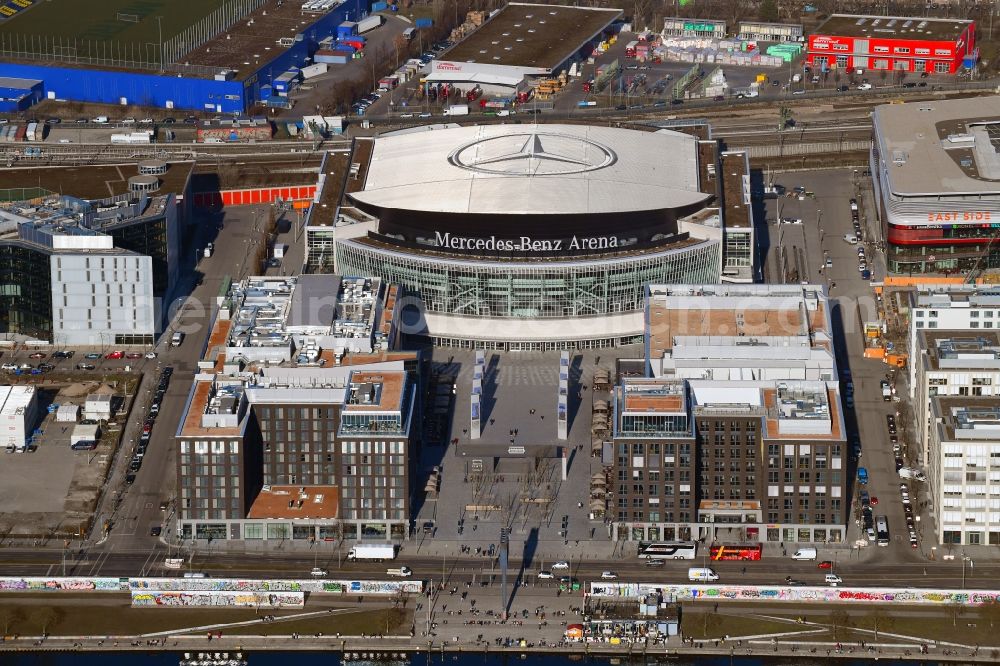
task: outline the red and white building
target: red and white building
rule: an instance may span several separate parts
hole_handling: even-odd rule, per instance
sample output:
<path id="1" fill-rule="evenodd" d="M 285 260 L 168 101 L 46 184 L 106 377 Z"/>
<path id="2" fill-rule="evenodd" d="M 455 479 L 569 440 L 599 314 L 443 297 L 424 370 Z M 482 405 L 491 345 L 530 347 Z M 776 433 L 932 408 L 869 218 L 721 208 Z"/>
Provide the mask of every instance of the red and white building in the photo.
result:
<path id="1" fill-rule="evenodd" d="M 807 63 L 820 70 L 849 69 L 942 73 L 955 74 L 962 65 L 964 59 L 976 57 L 975 24 L 971 20 L 912 17 L 889 17 L 835 14 L 829 17 L 808 39 Z"/>

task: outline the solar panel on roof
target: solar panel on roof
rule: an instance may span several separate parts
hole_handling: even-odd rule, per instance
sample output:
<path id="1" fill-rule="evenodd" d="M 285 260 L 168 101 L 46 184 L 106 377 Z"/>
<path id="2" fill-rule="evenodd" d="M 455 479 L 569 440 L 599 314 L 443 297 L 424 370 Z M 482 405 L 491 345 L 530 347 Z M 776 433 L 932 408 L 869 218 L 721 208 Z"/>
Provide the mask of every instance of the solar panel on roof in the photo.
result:
<path id="1" fill-rule="evenodd" d="M 912 25 L 913 21 L 911 20 L 907 20 L 903 25 L 902 27 L 904 28 L 908 28 Z"/>
<path id="2" fill-rule="evenodd" d="M 923 29 L 929 23 L 926 21 L 922 21 L 917 25 L 917 29 Z"/>
<path id="3" fill-rule="evenodd" d="M 873 26 L 875 26 L 879 24 L 881 19 L 876 18 L 876 19 L 873 20 L 871 24 Z"/>
<path id="4" fill-rule="evenodd" d="M 887 23 L 887 27 L 892 27 L 898 22 L 897 19 L 892 19 Z"/>
<path id="5" fill-rule="evenodd" d="M 863 25 L 866 21 L 868 19 L 864 18 L 860 18 L 856 21 L 856 25 L 859 26 Z"/>

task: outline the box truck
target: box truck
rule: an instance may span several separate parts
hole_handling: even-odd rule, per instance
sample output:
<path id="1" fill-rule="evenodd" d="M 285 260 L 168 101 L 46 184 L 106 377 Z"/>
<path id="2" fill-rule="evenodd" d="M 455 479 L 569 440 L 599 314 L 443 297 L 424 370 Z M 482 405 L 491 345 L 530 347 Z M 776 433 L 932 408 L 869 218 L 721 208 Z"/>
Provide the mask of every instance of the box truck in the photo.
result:
<path id="1" fill-rule="evenodd" d="M 357 33 L 362 34 L 379 27 L 382 25 L 384 18 L 380 15 L 373 15 L 361 20 L 357 24 Z"/>
<path id="2" fill-rule="evenodd" d="M 696 567 L 694 568 L 689 568 L 688 576 L 690 582 L 713 582 L 719 580 L 719 576 L 713 569 L 709 568 Z"/>
<path id="3" fill-rule="evenodd" d="M 394 544 L 357 544 L 351 547 L 347 557 L 348 561 L 356 561 L 361 560 L 378 561 L 391 560 L 395 558 L 396 554 L 396 548 Z"/>
<path id="4" fill-rule="evenodd" d="M 446 108 L 443 113 L 447 116 L 463 116 L 469 114 L 469 108 L 467 104 L 461 104 L 459 105 L 452 105 Z"/>

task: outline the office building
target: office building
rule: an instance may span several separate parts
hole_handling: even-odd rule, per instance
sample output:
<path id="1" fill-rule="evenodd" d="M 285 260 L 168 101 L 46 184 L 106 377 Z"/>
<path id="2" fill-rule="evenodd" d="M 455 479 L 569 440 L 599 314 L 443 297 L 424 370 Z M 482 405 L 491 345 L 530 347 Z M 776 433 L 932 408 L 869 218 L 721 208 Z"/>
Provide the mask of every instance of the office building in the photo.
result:
<path id="1" fill-rule="evenodd" d="M 408 537 L 410 502 L 410 447 L 417 424 L 416 354 L 393 351 L 399 316 L 397 288 L 374 279 L 315 275 L 283 278 L 252 277 L 234 286 L 223 302 L 178 429 L 179 532 L 183 538 L 249 540 L 361 538 L 400 539 Z"/>
<path id="2" fill-rule="evenodd" d="M 713 541 L 807 543 L 843 542 L 846 536 L 849 470 L 846 430 L 831 335 L 829 306 L 823 288 L 813 285 L 654 285 L 649 288 L 646 343 L 648 378 L 625 378 L 615 390 L 613 474 L 618 485 L 612 510 L 617 538 L 637 540 L 704 539 L 706 544 Z"/>
<path id="3" fill-rule="evenodd" d="M 964 397 L 936 397 L 931 400 L 930 455 L 927 473 L 937 543 L 945 545 L 1000 545 L 1000 397 L 976 398 Z"/>
<path id="4" fill-rule="evenodd" d="M 21 204 L 0 213 L 0 333 L 23 338 L 44 340 L 60 346 L 100 346 L 153 343 L 159 324 L 155 297 L 168 291 L 171 277 L 168 264 L 177 257 L 167 250 L 167 235 L 175 236 L 175 205 L 172 195 L 149 197 L 143 195 L 135 199 L 126 198 L 104 206 L 71 197 L 53 197 L 37 204 Z M 149 237 L 162 235 L 161 258 L 125 246 L 130 242 L 148 247 Z"/>

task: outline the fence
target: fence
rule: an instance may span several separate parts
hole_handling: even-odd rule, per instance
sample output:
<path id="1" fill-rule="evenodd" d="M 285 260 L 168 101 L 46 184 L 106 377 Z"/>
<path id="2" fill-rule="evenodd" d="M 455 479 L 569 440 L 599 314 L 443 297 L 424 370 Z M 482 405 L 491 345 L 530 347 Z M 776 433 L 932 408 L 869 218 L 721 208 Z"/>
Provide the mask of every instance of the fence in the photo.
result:
<path id="1" fill-rule="evenodd" d="M 0 189 L 0 203 L 18 202 L 47 197 L 55 194 L 54 192 L 40 187 L 30 187 L 28 188 L 16 188 Z"/>
<path id="2" fill-rule="evenodd" d="M 0 33 L 0 57 L 39 62 L 60 62 L 99 67 L 117 67 L 131 69 L 159 70 L 193 76 L 210 76 L 220 68 L 179 63 L 184 55 L 208 42 L 263 5 L 266 0 L 231 0 L 224 5 L 178 34 L 160 42 L 88 39 L 17 33 Z"/>
<path id="3" fill-rule="evenodd" d="M 786 143 L 782 145 L 771 144 L 742 146 L 729 146 L 728 149 L 734 151 L 745 151 L 750 159 L 760 158 L 797 156 L 858 151 L 867 151 L 871 146 L 871 140 L 852 140 L 806 143 Z"/>

